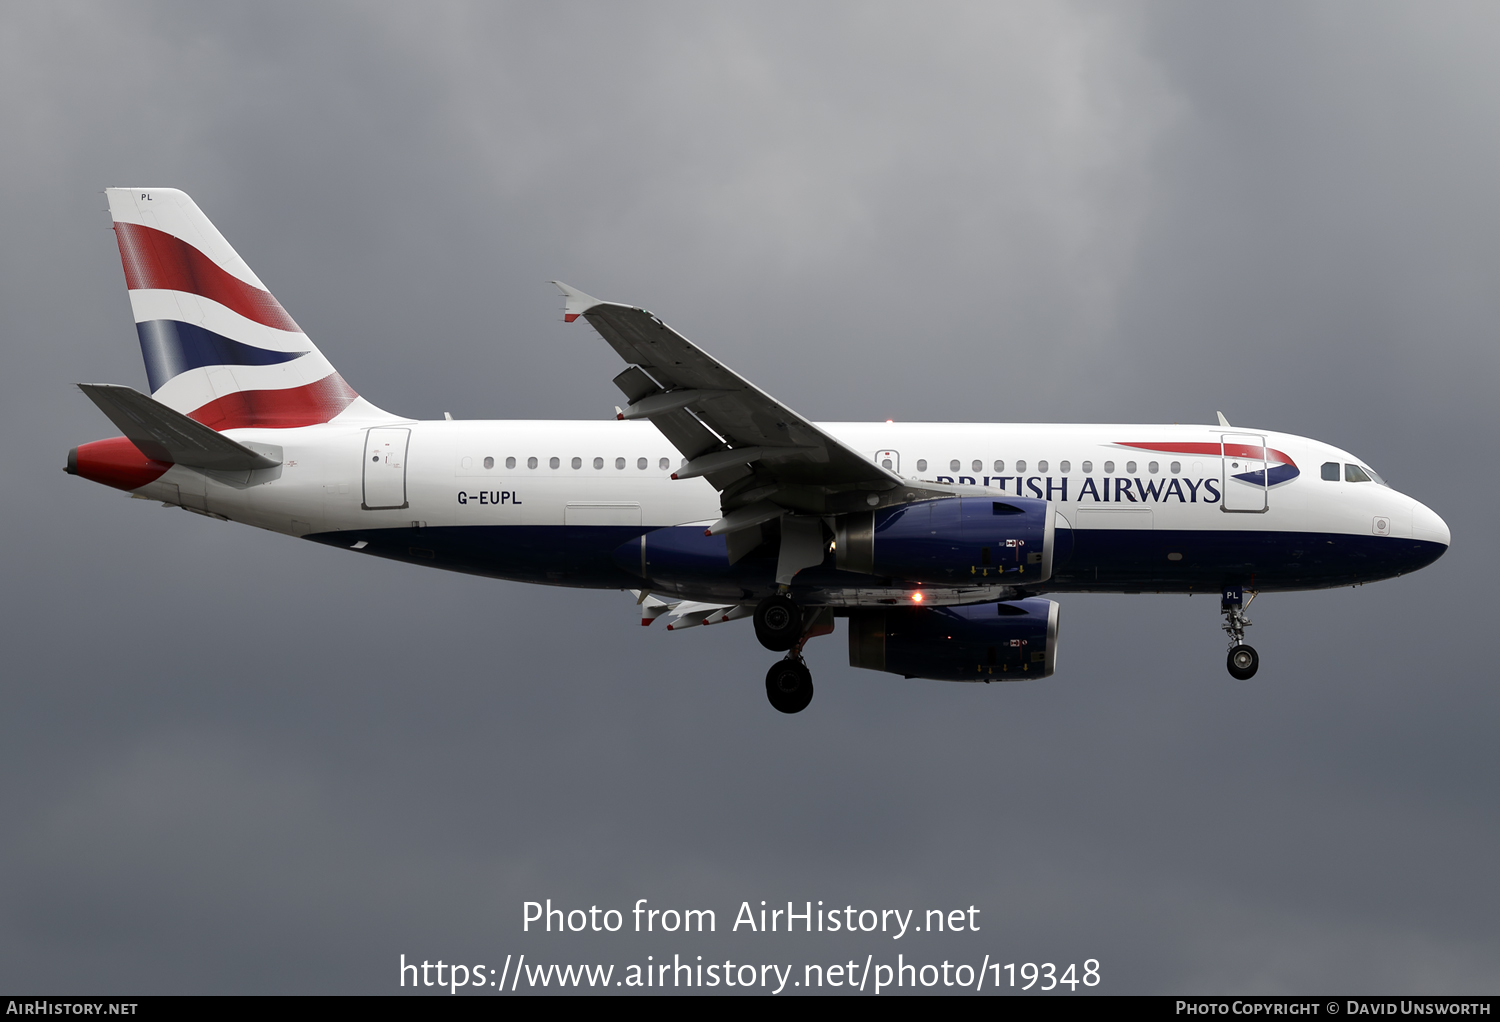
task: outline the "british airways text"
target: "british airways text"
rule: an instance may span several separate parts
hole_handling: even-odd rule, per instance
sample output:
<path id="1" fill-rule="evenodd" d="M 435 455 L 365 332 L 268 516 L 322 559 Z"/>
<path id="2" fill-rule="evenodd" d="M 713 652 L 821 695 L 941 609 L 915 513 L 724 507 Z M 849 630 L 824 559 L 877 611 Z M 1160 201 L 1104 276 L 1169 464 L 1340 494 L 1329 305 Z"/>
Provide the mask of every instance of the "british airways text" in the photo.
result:
<path id="1" fill-rule="evenodd" d="M 1194 479 L 1183 477 L 1143 480 L 1138 477 L 1106 477 L 1096 480 L 1092 477 L 1084 477 L 1076 492 L 1075 501 L 1136 503 L 1161 502 L 1174 498 L 1183 503 L 1217 503 L 1221 497 L 1217 480 L 1208 478 Z M 935 482 L 966 485 L 983 485 L 1016 495 L 1068 502 L 1070 478 L 1006 476 L 950 476 L 940 475 L 935 477 Z"/>

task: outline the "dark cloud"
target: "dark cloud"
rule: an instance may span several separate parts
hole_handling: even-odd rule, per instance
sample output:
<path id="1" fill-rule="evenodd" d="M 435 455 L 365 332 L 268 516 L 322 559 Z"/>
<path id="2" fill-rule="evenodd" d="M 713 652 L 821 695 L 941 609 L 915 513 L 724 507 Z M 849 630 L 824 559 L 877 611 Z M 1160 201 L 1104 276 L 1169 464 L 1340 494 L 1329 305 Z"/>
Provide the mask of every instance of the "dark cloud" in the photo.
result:
<path id="1" fill-rule="evenodd" d="M 1479 991 L 1497 986 L 1494 694 L 1487 642 L 1494 492 L 1487 466 L 1500 263 L 1493 11 L 1484 5 L 1239 7 L 763 5 L 196 5 L 10 5 L 0 19 L 5 242 L 0 247 L 8 584 L 4 587 L 0 950 L 12 988 L 129 991 L 388 991 L 398 955 L 497 962 L 507 953 L 622 961 L 675 952 L 798 961 L 877 955 L 1103 962 L 1108 991 Z M 842 633 L 809 646 L 819 694 L 797 719 L 770 713 L 759 682 L 769 659 L 742 625 L 669 635 L 639 628 L 625 595 L 526 588 L 363 559 L 150 505 L 62 475 L 66 448 L 111 432 L 71 382 L 144 382 L 100 189 L 122 183 L 186 188 L 359 390 L 383 406 L 419 416 L 602 417 L 616 401 L 614 356 L 587 329 L 562 327 L 549 278 L 648 307 L 799 410 L 822 419 L 1209 421 L 1213 413 L 1350 447 L 1449 521 L 1455 549 L 1428 571 L 1368 588 L 1262 598 L 1252 614 L 1265 666 L 1251 685 L 1226 681 L 1214 602 L 1170 597 L 1065 597 L 1060 673 L 1043 684 L 965 687 L 858 672 L 844 666 Z M 521 938 L 520 901 L 548 897 L 562 904 L 711 906 L 724 924 L 742 899 L 984 909 L 981 935 L 915 940 Z"/>

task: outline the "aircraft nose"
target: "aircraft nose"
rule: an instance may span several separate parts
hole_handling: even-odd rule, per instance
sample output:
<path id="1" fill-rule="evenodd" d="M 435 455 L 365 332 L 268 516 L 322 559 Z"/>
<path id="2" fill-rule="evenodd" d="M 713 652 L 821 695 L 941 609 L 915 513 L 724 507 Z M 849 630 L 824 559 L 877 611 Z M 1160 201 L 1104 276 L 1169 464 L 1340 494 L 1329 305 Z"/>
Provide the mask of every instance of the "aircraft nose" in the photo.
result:
<path id="1" fill-rule="evenodd" d="M 1441 544 L 1445 547 L 1450 546 L 1451 534 L 1444 520 L 1428 507 L 1418 502 L 1413 509 L 1413 537 L 1419 540 Z"/>

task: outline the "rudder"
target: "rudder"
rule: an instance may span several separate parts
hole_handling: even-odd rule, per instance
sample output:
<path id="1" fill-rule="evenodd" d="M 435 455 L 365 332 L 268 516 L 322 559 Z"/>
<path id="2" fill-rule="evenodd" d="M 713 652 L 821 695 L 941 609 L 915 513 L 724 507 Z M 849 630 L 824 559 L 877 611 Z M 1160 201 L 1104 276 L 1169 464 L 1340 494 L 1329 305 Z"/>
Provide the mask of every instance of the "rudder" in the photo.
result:
<path id="1" fill-rule="evenodd" d="M 364 400 L 343 379 L 186 192 L 163 188 L 108 188 L 107 195 L 152 396 L 160 402 L 218 431 L 246 427 L 296 427 L 342 419 L 390 418 Z"/>

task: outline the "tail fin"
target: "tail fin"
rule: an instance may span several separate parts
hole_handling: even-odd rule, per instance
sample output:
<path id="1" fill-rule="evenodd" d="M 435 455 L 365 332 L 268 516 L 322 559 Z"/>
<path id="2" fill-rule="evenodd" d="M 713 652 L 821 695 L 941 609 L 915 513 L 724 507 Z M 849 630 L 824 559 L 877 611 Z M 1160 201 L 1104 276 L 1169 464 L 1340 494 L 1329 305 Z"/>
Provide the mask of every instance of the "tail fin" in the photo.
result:
<path id="1" fill-rule="evenodd" d="M 187 194 L 166 188 L 106 188 L 152 398 L 218 431 L 248 427 L 296 427 L 342 419 L 389 418 L 350 388 Z"/>

